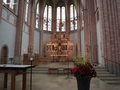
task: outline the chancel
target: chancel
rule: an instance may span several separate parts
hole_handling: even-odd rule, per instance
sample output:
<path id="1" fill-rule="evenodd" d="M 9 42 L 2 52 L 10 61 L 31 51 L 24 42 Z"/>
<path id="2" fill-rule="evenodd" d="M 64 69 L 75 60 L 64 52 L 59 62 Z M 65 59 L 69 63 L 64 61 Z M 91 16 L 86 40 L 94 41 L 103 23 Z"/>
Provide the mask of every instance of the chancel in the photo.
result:
<path id="1" fill-rule="evenodd" d="M 71 73 L 71 68 L 75 67 L 73 63 L 74 57 L 86 57 L 96 70 L 97 72 L 97 78 L 92 78 L 90 86 L 90 90 L 119 90 L 120 86 L 120 39 L 120 34 L 119 36 L 120 30 L 120 12 L 119 14 L 120 8 L 120 0 L 0 0 L 0 66 L 2 65 L 5 67 L 3 68 L 0 67 L 0 81 L 4 83 L 0 85 L 0 90 L 4 90 L 4 88 L 7 90 L 11 88 L 15 90 L 22 90 L 22 86 L 29 90 L 31 85 L 30 84 L 30 79 L 29 75 L 30 73 L 30 69 L 24 69 L 20 70 L 8 67 L 6 69 L 5 66 L 13 66 L 20 65 L 24 66 L 28 65 L 31 66 L 31 61 L 33 66 L 36 66 L 32 70 L 32 81 L 33 87 L 30 89 L 37 90 L 57 90 L 61 89 L 66 90 L 78 90 L 76 80 Z M 69 74 L 71 78 L 65 79 Z M 11 78 L 9 78 L 9 73 L 11 73 Z M 25 77 L 23 77 L 17 74 L 21 74 Z M 15 76 L 17 77 L 15 81 Z M 80 53 L 78 56 L 78 52 Z M 28 76 L 26 80 L 27 74 Z"/>

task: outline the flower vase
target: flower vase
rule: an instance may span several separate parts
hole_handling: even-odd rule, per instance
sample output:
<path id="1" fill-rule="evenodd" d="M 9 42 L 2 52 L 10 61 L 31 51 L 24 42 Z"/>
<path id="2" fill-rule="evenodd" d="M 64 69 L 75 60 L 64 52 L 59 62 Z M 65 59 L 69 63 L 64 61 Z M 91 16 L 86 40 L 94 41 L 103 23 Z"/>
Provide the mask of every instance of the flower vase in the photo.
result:
<path id="1" fill-rule="evenodd" d="M 77 80 L 77 84 L 78 90 L 90 90 L 90 85 L 91 77 L 90 76 L 86 76 L 88 77 L 78 78 L 76 77 Z"/>

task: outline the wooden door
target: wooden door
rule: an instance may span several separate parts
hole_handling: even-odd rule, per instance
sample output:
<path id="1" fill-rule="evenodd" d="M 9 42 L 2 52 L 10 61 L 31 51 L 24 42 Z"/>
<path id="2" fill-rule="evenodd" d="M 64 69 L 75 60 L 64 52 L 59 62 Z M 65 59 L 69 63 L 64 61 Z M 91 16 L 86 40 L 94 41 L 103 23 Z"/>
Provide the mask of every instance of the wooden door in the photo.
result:
<path id="1" fill-rule="evenodd" d="M 5 45 L 2 49 L 1 58 L 1 64 L 6 64 L 7 60 L 7 55 L 8 51 L 6 46 Z"/>

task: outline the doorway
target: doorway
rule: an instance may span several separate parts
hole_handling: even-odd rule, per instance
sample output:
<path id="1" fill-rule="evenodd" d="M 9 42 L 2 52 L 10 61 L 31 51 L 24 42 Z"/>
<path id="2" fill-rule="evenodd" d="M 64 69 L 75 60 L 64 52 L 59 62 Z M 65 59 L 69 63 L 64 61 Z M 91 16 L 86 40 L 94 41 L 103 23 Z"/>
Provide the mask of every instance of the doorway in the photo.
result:
<path id="1" fill-rule="evenodd" d="M 6 64 L 7 61 L 8 49 L 6 45 L 2 47 L 1 54 L 1 64 Z"/>

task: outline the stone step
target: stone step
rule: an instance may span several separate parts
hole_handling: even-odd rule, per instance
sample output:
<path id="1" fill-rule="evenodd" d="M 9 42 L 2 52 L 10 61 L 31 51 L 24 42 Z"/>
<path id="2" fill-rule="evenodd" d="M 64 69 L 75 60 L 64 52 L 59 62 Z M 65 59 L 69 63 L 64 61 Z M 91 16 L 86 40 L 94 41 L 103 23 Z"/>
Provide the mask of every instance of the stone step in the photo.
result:
<path id="1" fill-rule="evenodd" d="M 32 73 L 35 74 L 44 74 L 48 73 L 48 68 L 50 67 L 36 67 L 32 69 Z M 63 70 L 64 68 L 63 67 L 59 67 L 59 74 L 63 74 Z M 69 71 L 68 73 L 68 70 L 65 70 L 64 72 L 65 74 L 70 73 L 72 72 Z M 28 68 L 27 73 L 31 73 L 31 69 L 29 69 Z M 50 72 L 54 74 L 57 72 L 53 70 L 53 71 Z"/>
<path id="2" fill-rule="evenodd" d="M 105 73 L 106 74 L 101 73 L 97 73 L 97 76 L 114 76 L 112 77 L 116 76 L 115 77 L 117 76 L 115 74 Z"/>
<path id="3" fill-rule="evenodd" d="M 97 74 L 98 79 L 99 78 L 104 78 L 102 77 L 107 78 L 109 78 L 107 77 L 112 78 L 117 76 L 114 74 Z"/>
<path id="4" fill-rule="evenodd" d="M 108 72 L 108 70 L 102 69 L 94 69 L 98 72 Z"/>
<path id="5" fill-rule="evenodd" d="M 114 74 L 109 73 L 108 70 L 103 69 L 105 68 L 95 68 L 95 69 L 97 73 L 97 77 L 106 83 L 112 86 L 112 87 L 116 87 L 117 85 L 117 87 L 120 86 L 120 77 L 118 77 Z"/>
<path id="6" fill-rule="evenodd" d="M 100 80 L 107 81 L 120 81 L 120 77 L 111 77 L 113 78 L 107 77 L 103 77 L 99 79 L 102 79 Z"/>
<path id="7" fill-rule="evenodd" d="M 97 72 L 97 74 L 111 74 L 108 72 Z"/>
<path id="8" fill-rule="evenodd" d="M 106 83 L 111 85 L 120 84 L 120 81 L 105 81 Z"/>

